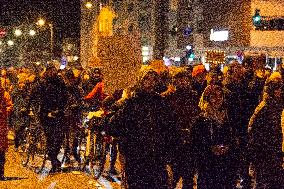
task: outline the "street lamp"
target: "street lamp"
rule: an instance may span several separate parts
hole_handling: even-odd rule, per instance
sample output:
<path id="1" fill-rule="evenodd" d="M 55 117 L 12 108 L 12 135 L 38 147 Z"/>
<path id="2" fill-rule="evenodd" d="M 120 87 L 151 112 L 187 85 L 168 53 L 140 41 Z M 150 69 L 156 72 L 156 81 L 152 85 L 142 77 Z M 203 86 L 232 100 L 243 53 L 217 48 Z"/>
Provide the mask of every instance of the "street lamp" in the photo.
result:
<path id="1" fill-rule="evenodd" d="M 14 33 L 14 34 L 18 37 L 22 35 L 22 31 L 20 29 L 16 29 Z"/>
<path id="2" fill-rule="evenodd" d="M 30 36 L 34 36 L 36 33 L 36 31 L 34 30 L 30 30 L 29 33 Z"/>
<path id="3" fill-rule="evenodd" d="M 13 46 L 14 44 L 15 43 L 11 40 L 8 40 L 7 43 L 9 46 Z"/>
<path id="4" fill-rule="evenodd" d="M 86 2 L 85 6 L 87 9 L 91 9 L 93 5 L 91 2 Z"/>
<path id="5" fill-rule="evenodd" d="M 45 20 L 41 18 L 40 18 L 37 23 L 40 27 L 41 26 L 45 25 Z"/>
<path id="6" fill-rule="evenodd" d="M 50 31 L 50 47 L 51 55 L 53 55 L 53 45 L 54 47 L 53 43 L 54 37 L 53 25 L 52 23 L 48 23 L 48 24 Z M 44 19 L 40 18 L 37 22 L 37 24 L 41 27 L 43 27 L 45 25 L 46 21 Z"/>

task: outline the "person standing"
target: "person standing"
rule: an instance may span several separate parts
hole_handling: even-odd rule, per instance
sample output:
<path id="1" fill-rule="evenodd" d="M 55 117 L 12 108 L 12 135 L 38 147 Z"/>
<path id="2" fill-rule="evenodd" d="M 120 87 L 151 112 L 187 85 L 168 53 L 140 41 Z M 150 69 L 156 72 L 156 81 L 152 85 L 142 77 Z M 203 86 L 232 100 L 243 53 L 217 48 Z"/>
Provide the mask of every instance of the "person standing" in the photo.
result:
<path id="1" fill-rule="evenodd" d="M 173 187 L 175 188 L 178 181 L 180 177 L 182 177 L 183 183 L 183 187 L 188 189 L 193 188 L 194 167 L 192 162 L 191 156 L 192 158 L 191 150 L 192 144 L 189 139 L 190 131 L 195 120 L 200 112 L 198 105 L 199 100 L 196 92 L 192 88 L 192 84 L 191 75 L 188 71 L 184 70 L 174 75 L 173 79 L 173 83 L 176 90 L 165 97 L 170 104 L 171 108 L 176 116 L 177 118 L 177 126 L 178 136 L 175 136 L 178 140 L 177 146 L 175 146 L 175 149 L 172 149 L 173 155 L 171 164 L 173 171 Z"/>
<path id="2" fill-rule="evenodd" d="M 68 95 L 68 99 L 65 111 L 66 125 L 66 132 L 65 130 L 66 138 L 66 150 L 67 158 L 65 163 L 70 163 L 70 157 L 72 154 L 77 162 L 81 161 L 79 160 L 79 154 L 77 154 L 78 140 L 80 122 L 82 118 L 82 110 L 81 106 L 82 102 L 82 96 L 83 92 L 81 88 L 80 87 L 80 82 L 79 78 L 76 78 L 72 70 L 68 70 L 65 74 L 65 82 L 67 89 Z"/>
<path id="3" fill-rule="evenodd" d="M 197 187 L 201 189 L 219 189 L 236 188 L 236 168 L 235 148 L 236 144 L 232 130 L 232 126 L 228 117 L 224 97 L 224 91 L 219 85 L 208 85 L 206 88 L 201 98 L 200 102 L 201 113 L 192 127 L 191 136 L 193 146 L 192 151 L 194 161 L 197 169 L 198 179 Z"/>
<path id="4" fill-rule="evenodd" d="M 266 80 L 264 89 L 263 98 L 262 102 L 259 104 L 250 120 L 248 129 L 249 135 L 249 143 L 248 147 L 249 151 L 249 156 L 255 170 L 257 187 L 262 188 L 283 188 L 284 186 L 282 162 L 283 162 L 282 147 L 283 135 L 281 125 L 281 117 L 284 113 L 283 108 L 284 108 L 283 83 L 280 73 L 275 72 Z"/>
<path id="5" fill-rule="evenodd" d="M 38 87 L 37 92 L 39 96 L 40 109 L 39 116 L 42 125 L 43 125 L 46 137 L 47 137 L 47 149 L 48 157 L 50 158 L 52 166 L 50 173 L 59 171 L 61 164 L 57 157 L 64 139 L 64 132 L 65 128 L 64 117 L 64 110 L 67 103 L 68 98 L 68 94 L 67 89 L 63 80 L 58 76 L 56 68 L 52 65 L 48 65 L 45 73 L 43 78 Z"/>
<path id="6" fill-rule="evenodd" d="M 159 82 L 159 75 L 154 70 L 147 70 L 142 73 L 137 86 L 134 96 L 127 100 L 122 108 L 110 119 L 109 128 L 110 136 L 119 137 L 119 144 L 125 157 L 125 169 L 128 185 L 130 189 L 140 189 L 145 188 L 158 189 L 167 188 L 167 178 L 166 165 L 170 152 L 168 151 L 173 143 L 172 137 L 175 127 L 175 120 L 169 106 L 161 96 L 156 92 Z"/>
<path id="7" fill-rule="evenodd" d="M 13 105 L 12 102 L 11 98 L 8 92 L 3 89 L 3 87 L 0 87 L 0 180 L 5 180 L 4 172 L 5 156 L 5 152 L 7 151 L 8 147 L 8 137 L 7 139 L 8 131 L 7 118 L 9 114 L 12 110 Z"/>

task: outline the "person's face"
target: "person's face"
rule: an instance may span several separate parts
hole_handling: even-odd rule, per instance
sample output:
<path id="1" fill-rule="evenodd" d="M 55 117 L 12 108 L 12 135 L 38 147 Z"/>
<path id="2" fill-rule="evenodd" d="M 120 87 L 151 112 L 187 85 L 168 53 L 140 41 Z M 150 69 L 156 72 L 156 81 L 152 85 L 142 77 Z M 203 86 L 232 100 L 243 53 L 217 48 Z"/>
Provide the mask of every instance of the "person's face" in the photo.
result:
<path id="1" fill-rule="evenodd" d="M 203 74 L 200 74 L 196 77 L 196 81 L 199 83 L 203 83 L 201 82 L 205 81 L 206 77 L 207 74 L 205 73 L 201 73 Z"/>
<path id="2" fill-rule="evenodd" d="M 209 99 L 209 103 L 213 108 L 218 109 L 222 107 L 224 99 L 223 100 L 223 95 L 221 91 L 217 90 L 219 91 L 213 91 L 215 92 L 211 95 L 210 95 Z"/>
<path id="3" fill-rule="evenodd" d="M 95 71 L 92 75 L 93 78 L 98 79 L 102 78 L 102 75 L 100 73 L 96 72 Z"/>
<path id="4" fill-rule="evenodd" d="M 142 84 L 142 89 L 146 91 L 147 92 L 154 92 L 159 82 L 159 79 L 157 75 L 153 74 L 149 73 L 151 74 L 147 74 L 143 79 Z"/>

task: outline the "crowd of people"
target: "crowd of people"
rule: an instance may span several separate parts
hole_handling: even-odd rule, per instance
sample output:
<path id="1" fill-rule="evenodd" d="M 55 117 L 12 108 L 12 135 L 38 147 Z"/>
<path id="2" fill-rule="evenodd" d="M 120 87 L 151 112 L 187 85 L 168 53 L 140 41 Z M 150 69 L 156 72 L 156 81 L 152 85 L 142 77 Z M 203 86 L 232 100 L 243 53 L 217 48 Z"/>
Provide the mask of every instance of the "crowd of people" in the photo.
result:
<path id="1" fill-rule="evenodd" d="M 21 134 L 26 126 L 28 109 L 33 109 L 37 114 L 44 128 L 47 139 L 48 155 L 52 163 L 52 172 L 60 171 L 60 163 L 57 156 L 64 140 L 67 136 L 69 145 L 68 153 L 73 156 L 79 161 L 75 151 L 78 143 L 76 136 L 84 110 L 93 111 L 104 109 L 104 118 L 100 124 L 101 128 L 116 139 L 112 147 L 114 152 L 111 161 L 111 172 L 116 173 L 114 165 L 116 160 L 117 150 L 124 158 L 124 168 L 128 188 L 175 188 L 181 177 L 183 188 L 194 188 L 194 179 L 197 175 L 197 187 L 209 189 L 236 188 L 237 180 L 242 180 L 242 188 L 252 188 L 252 179 L 249 170 L 253 168 L 257 188 L 284 188 L 284 184 L 282 163 L 283 157 L 282 148 L 284 120 L 284 98 L 283 87 L 284 67 L 280 65 L 276 72 L 265 68 L 265 59 L 259 58 L 245 58 L 243 62 L 233 61 L 221 70 L 219 66 L 212 66 L 208 72 L 202 64 L 182 67 L 174 71 L 165 70 L 158 71 L 150 67 L 140 71 L 136 85 L 126 89 L 118 89 L 112 94 L 105 94 L 102 70 L 98 68 L 83 70 L 76 76 L 72 70 L 58 70 L 52 65 L 47 66 L 44 72 L 21 69 L 17 70 L 13 69 L 2 69 L 2 78 L 1 107 L 6 108 L 7 123 L 3 120 L 1 127 L 5 132 L 1 132 L 1 137 L 5 135 L 6 131 L 2 125 L 7 124 L 16 132 L 15 147 L 18 148 L 22 139 Z M 5 162 L 2 156 L 7 148 L 4 139 L 0 139 L 0 165 Z M 165 166 L 170 166 L 172 172 L 171 179 Z M 4 173 L 0 172 L 0 176 L 4 177 Z M 11 107 L 13 101 L 13 111 Z M 11 98 L 7 97 L 9 93 Z"/>

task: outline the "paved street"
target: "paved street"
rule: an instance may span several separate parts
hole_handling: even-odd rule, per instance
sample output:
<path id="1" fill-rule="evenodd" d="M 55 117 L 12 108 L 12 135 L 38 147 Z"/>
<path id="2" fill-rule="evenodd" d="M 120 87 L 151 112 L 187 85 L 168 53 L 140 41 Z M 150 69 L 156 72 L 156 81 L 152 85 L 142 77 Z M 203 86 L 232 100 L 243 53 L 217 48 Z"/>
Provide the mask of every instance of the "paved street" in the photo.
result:
<path id="1" fill-rule="evenodd" d="M 115 188 L 120 189 L 120 181 L 115 176 L 111 178 L 102 177 L 97 181 L 91 178 L 91 176 L 86 173 L 74 170 L 71 170 L 67 172 L 55 174 L 53 175 L 49 175 L 45 173 L 41 174 L 36 174 L 32 169 L 26 168 L 21 165 L 21 159 L 19 153 L 14 150 L 13 144 L 11 144 L 7 153 L 6 154 L 5 175 L 9 180 L 0 182 L 0 188 L 3 189 L 56 189 L 83 189 L 96 188 L 101 189 L 108 188 Z M 11 138 L 11 136 L 8 137 Z"/>
<path id="2" fill-rule="evenodd" d="M 46 165 L 46 169 L 40 174 L 35 173 L 34 169 L 30 167 L 22 167 L 20 153 L 15 151 L 13 143 L 13 135 L 10 131 L 9 137 L 10 141 L 9 149 L 6 154 L 5 175 L 7 177 L 7 181 L 0 181 L 0 189 L 68 189 L 90 189 L 88 188 L 97 189 L 122 189 L 120 179 L 119 180 L 120 175 L 116 176 L 109 176 L 106 172 L 97 180 L 93 179 L 89 174 L 81 171 L 75 168 L 71 169 L 67 169 L 60 173 L 49 175 L 48 172 L 51 167 L 49 160 Z M 180 181 L 175 189 L 182 189 L 182 182 Z M 116 164 L 116 168 L 120 171 L 120 166 L 118 161 Z M 109 163 L 107 160 L 105 170 L 108 170 Z M 171 174 L 170 168 L 168 169 L 170 176 Z"/>

